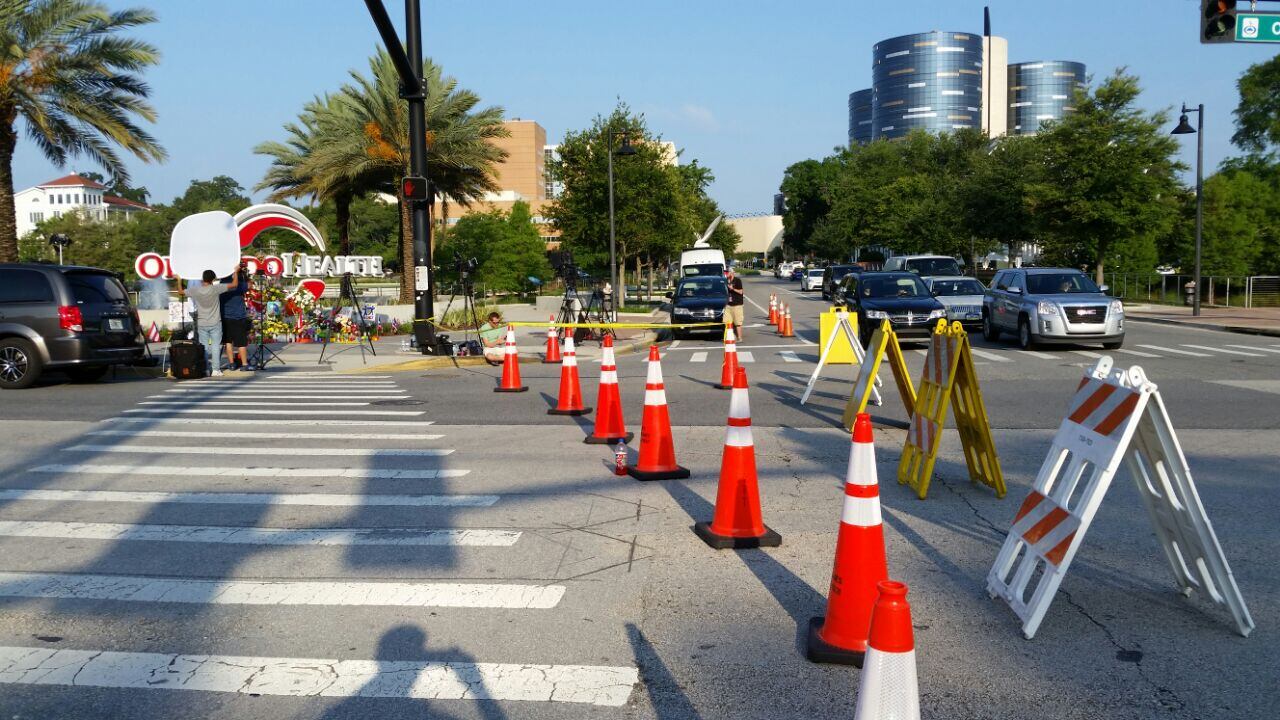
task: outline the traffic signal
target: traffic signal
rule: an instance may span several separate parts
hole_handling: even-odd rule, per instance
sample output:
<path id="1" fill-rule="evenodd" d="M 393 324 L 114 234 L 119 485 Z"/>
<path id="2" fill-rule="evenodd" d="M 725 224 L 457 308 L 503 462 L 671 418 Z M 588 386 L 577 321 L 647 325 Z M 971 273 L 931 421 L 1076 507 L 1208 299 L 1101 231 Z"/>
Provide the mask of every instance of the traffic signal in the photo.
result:
<path id="1" fill-rule="evenodd" d="M 1229 43 L 1235 41 L 1235 31 L 1237 19 L 1237 0 L 1201 0 L 1202 11 L 1201 16 L 1201 35 L 1200 42 L 1205 44 L 1214 43 Z"/>
<path id="2" fill-rule="evenodd" d="M 427 182 L 426 178 L 415 176 L 406 176 L 402 182 L 402 195 L 405 200 L 416 201 L 425 201 L 427 198 Z"/>

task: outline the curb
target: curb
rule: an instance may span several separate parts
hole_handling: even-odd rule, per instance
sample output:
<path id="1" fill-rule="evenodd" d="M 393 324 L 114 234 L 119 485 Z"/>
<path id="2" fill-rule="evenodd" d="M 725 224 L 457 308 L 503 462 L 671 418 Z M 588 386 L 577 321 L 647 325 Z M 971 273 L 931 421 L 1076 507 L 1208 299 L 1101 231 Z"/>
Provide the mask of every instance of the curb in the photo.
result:
<path id="1" fill-rule="evenodd" d="M 1223 325 L 1199 322 L 1190 322 L 1161 318 L 1126 315 L 1126 320 L 1172 326 L 1178 326 L 1241 334 L 1247 334 L 1272 337 L 1280 337 L 1280 328 L 1262 328 L 1233 325 Z"/>

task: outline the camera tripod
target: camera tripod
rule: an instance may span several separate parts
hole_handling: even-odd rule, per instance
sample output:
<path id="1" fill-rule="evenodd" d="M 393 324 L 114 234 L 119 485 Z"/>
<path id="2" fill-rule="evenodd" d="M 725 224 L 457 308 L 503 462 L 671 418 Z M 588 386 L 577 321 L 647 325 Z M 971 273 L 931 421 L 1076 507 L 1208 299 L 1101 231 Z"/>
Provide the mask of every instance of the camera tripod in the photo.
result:
<path id="1" fill-rule="evenodd" d="M 464 314 L 463 330 L 464 334 L 463 338 L 464 342 L 468 340 L 473 328 L 478 340 L 480 324 L 474 302 L 474 289 L 473 282 L 467 272 L 461 272 L 460 276 L 461 294 L 463 305 L 462 309 Z M 460 296 L 456 285 L 454 290 L 440 315 L 441 320 L 448 315 L 453 302 Z M 469 328 L 466 322 L 467 318 L 472 322 Z"/>
<path id="2" fill-rule="evenodd" d="M 605 305 L 603 292 L 599 288 L 593 289 L 584 307 L 575 284 L 566 283 L 566 293 L 557 318 L 557 324 L 562 325 L 574 323 L 596 323 L 605 324 L 610 322 L 610 314 Z M 579 344 L 591 340 L 603 343 L 605 335 L 617 336 L 613 328 L 576 328 L 573 333 L 574 341 Z"/>
<path id="3" fill-rule="evenodd" d="M 266 344 L 264 329 L 267 307 L 263 286 L 266 278 L 259 272 L 254 274 L 258 281 L 249 280 L 250 284 L 256 285 L 255 289 L 263 307 L 257 316 L 257 341 L 256 346 L 248 358 L 248 364 L 258 370 L 264 370 L 271 361 L 276 361 L 283 365 L 288 364 Z"/>
<path id="4" fill-rule="evenodd" d="M 365 346 L 367 342 L 369 352 L 376 357 L 376 350 L 371 339 L 369 326 L 365 319 L 359 300 L 354 290 L 352 274 L 348 272 L 343 274 L 340 285 L 339 300 L 330 318 L 336 317 L 341 311 L 345 304 L 349 302 L 352 309 L 354 320 L 358 328 L 358 340 L 357 345 L 361 351 L 362 363 L 368 363 L 365 355 Z M 330 340 L 330 336 L 326 335 L 317 364 L 322 364 Z M 347 351 L 353 348 L 345 348 L 334 353 L 332 357 Z"/>

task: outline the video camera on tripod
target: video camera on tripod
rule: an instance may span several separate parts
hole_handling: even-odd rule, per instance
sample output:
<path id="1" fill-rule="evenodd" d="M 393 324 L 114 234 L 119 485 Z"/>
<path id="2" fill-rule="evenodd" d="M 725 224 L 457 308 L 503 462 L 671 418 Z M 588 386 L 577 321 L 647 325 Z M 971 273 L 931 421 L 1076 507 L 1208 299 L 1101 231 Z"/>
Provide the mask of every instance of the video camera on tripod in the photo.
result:
<path id="1" fill-rule="evenodd" d="M 549 252 L 551 264 L 558 277 L 565 283 L 566 290 L 570 293 L 576 293 L 579 277 L 579 268 L 575 262 L 571 251 L 564 250 Z"/>
<path id="2" fill-rule="evenodd" d="M 478 267 L 478 262 L 475 257 L 463 258 L 460 253 L 455 253 L 453 264 L 455 269 L 464 285 L 471 286 L 471 276 Z"/>

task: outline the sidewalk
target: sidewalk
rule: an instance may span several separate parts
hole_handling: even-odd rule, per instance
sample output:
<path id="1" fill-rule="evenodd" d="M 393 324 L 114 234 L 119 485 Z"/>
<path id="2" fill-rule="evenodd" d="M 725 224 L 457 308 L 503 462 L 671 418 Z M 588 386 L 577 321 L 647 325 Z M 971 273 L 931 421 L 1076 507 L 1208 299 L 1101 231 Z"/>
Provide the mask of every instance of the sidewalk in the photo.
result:
<path id="1" fill-rule="evenodd" d="M 1132 305 L 1125 303 L 1125 316 L 1131 320 L 1201 328 L 1241 333 L 1280 337 L 1280 308 L 1242 308 L 1202 307 L 1200 317 L 1193 316 L 1191 307 L 1182 306 L 1150 305 Z"/>

